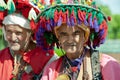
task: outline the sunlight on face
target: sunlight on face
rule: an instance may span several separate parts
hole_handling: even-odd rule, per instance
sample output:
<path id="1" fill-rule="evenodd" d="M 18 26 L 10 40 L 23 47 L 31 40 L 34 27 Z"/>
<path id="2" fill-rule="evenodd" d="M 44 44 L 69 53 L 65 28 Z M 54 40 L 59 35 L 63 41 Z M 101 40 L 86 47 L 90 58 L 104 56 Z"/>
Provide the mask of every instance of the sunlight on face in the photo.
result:
<path id="1" fill-rule="evenodd" d="M 70 27 L 66 26 L 66 24 L 63 24 L 63 25 L 59 27 L 56 31 L 58 38 L 59 41 L 61 46 L 64 50 L 66 53 L 66 55 L 70 55 L 74 57 L 75 56 L 79 56 L 80 55 L 80 51 L 83 47 L 85 40 L 85 34 L 84 30 L 83 30 L 79 27 L 78 26 Z"/>
<path id="2" fill-rule="evenodd" d="M 17 25 L 7 25 L 5 26 L 6 38 L 8 42 L 8 46 L 14 51 L 18 51 L 24 47 L 26 38 L 27 37 L 27 33 L 26 29 L 24 29 L 21 27 Z"/>

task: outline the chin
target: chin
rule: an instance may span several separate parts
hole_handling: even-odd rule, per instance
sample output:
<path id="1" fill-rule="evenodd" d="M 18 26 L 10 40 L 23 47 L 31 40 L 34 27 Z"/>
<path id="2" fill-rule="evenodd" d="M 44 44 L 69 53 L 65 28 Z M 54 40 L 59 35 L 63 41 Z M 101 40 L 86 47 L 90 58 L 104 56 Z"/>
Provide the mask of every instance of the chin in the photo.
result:
<path id="1" fill-rule="evenodd" d="M 76 53 L 77 52 L 76 49 L 69 49 L 71 48 L 65 50 L 67 54 L 68 53 Z"/>
<path id="2" fill-rule="evenodd" d="M 19 51 L 20 49 L 20 47 L 18 46 L 11 46 L 11 48 L 10 46 L 11 50 L 15 51 Z"/>
<path id="3" fill-rule="evenodd" d="M 72 54 L 76 54 L 76 51 L 68 50 L 70 51 L 64 51 L 67 53 Z"/>

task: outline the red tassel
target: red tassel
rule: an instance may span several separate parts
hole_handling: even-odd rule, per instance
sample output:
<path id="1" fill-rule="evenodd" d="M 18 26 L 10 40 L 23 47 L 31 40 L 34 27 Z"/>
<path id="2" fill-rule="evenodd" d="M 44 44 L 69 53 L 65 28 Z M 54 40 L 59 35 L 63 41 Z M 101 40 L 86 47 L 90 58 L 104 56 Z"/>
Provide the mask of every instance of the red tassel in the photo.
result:
<path id="1" fill-rule="evenodd" d="M 50 0 L 50 4 L 52 4 L 54 0 Z"/>
<path id="2" fill-rule="evenodd" d="M 104 29 L 104 36 L 103 34 L 102 38 L 105 38 L 107 34 L 108 29 L 106 21 L 104 20 L 100 26 L 100 29 Z"/>
<path id="3" fill-rule="evenodd" d="M 2 11 L 0 11 L 0 20 L 3 20 L 4 18 L 4 12 Z"/>
<path id="4" fill-rule="evenodd" d="M 45 2 L 44 0 L 43 0 L 38 0 L 41 1 L 41 2 L 44 6 Z"/>
<path id="5" fill-rule="evenodd" d="M 32 29 L 34 32 L 36 29 L 36 25 L 33 19 L 30 21 L 31 30 Z"/>
<path id="6" fill-rule="evenodd" d="M 59 14 L 57 10 L 54 12 L 54 21 L 57 22 L 58 22 L 59 16 Z"/>
<path id="7" fill-rule="evenodd" d="M 74 19 L 75 24 L 77 22 L 75 14 L 74 15 L 74 10 L 72 10 L 71 18 L 72 16 Z"/>
<path id="8" fill-rule="evenodd" d="M 111 21 L 111 17 L 109 16 L 107 17 L 108 21 Z"/>
<path id="9" fill-rule="evenodd" d="M 79 8 L 78 13 L 78 18 L 82 21 L 84 21 L 86 14 L 85 12 L 82 12 Z"/>
<path id="10" fill-rule="evenodd" d="M 71 67 L 72 72 L 76 72 L 78 68 L 79 67 Z"/>

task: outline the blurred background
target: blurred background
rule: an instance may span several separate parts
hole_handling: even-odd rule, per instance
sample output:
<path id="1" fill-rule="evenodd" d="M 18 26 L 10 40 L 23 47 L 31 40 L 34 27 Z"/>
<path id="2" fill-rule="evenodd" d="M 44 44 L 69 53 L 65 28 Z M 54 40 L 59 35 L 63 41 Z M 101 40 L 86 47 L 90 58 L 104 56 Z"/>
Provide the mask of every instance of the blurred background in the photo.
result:
<path id="1" fill-rule="evenodd" d="M 119 5 L 120 1 L 120 0 L 96 0 L 97 4 L 99 4 L 100 9 L 103 11 L 106 16 L 110 16 L 111 17 L 111 21 L 108 22 L 108 27 L 109 25 L 108 29 L 108 33 L 107 38 L 104 44 L 99 47 L 101 48 L 97 48 L 101 51 L 99 52 L 105 53 L 112 56 L 118 60 L 120 63 L 120 3 Z"/>
<path id="2" fill-rule="evenodd" d="M 109 25 L 108 30 L 108 34 L 106 40 L 104 44 L 100 46 L 101 47 L 96 49 L 99 49 L 101 53 L 104 53 L 112 56 L 118 60 L 120 63 L 120 9 L 119 9 L 120 7 L 119 2 L 120 4 L 120 0 L 95 0 L 97 5 L 99 5 L 99 7 L 106 16 L 110 16 L 111 17 L 111 21 L 108 22 L 108 27 Z M 3 36 L 3 32 L 1 28 L 1 25 L 0 28 L 0 50 L 6 47 L 7 45 L 5 41 Z"/>

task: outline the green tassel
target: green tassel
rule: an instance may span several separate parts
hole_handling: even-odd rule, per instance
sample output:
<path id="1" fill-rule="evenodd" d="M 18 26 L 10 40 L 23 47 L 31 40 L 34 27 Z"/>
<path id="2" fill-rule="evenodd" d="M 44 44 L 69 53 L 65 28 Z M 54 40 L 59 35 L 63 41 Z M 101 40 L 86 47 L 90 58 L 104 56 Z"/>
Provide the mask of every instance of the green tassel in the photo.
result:
<path id="1" fill-rule="evenodd" d="M 93 41 L 96 37 L 97 39 L 98 33 L 94 32 L 90 34 L 90 41 Z"/>
<path id="2" fill-rule="evenodd" d="M 51 9 L 51 11 L 49 15 L 50 15 L 50 19 L 54 18 L 54 15 L 55 9 Z"/>
<path id="3" fill-rule="evenodd" d="M 88 20 L 88 13 L 86 13 L 86 20 Z"/>
<path id="4" fill-rule="evenodd" d="M 60 48 L 54 47 L 55 53 L 60 57 L 65 55 L 65 51 L 64 50 Z"/>
<path id="5" fill-rule="evenodd" d="M 59 4 L 61 3 L 61 0 L 56 0 L 56 3 Z"/>
<path id="6" fill-rule="evenodd" d="M 77 20 L 78 16 L 77 17 L 78 13 L 77 14 L 78 9 L 76 8 L 74 8 L 74 13 Z"/>
<path id="7" fill-rule="evenodd" d="M 93 9 L 89 8 L 87 11 L 88 13 L 92 12 Z"/>
<path id="8" fill-rule="evenodd" d="M 55 35 L 51 32 L 46 32 L 44 33 L 44 37 L 49 45 L 50 44 L 57 42 L 58 40 Z"/>
<path id="9" fill-rule="evenodd" d="M 0 11 L 4 11 L 7 7 L 7 6 L 3 0 L 1 0 L 0 3 Z"/>
<path id="10" fill-rule="evenodd" d="M 85 8 L 80 8 L 82 12 L 83 11 L 87 12 L 87 9 Z"/>
<path id="11" fill-rule="evenodd" d="M 74 0 L 74 2 L 75 4 L 79 4 L 78 0 Z"/>
<path id="12" fill-rule="evenodd" d="M 48 14 L 52 13 L 50 11 L 52 10 L 48 10 L 45 14 L 46 19 L 48 20 L 50 15 Z"/>
<path id="13" fill-rule="evenodd" d="M 96 15 L 97 12 L 96 11 L 92 11 L 92 21 Z"/>
<path id="14" fill-rule="evenodd" d="M 98 21 L 98 24 L 101 24 L 103 22 L 104 18 L 102 13 L 98 13 L 96 17 L 97 17 Z"/>
<path id="15" fill-rule="evenodd" d="M 96 6 L 96 2 L 94 0 L 91 5 L 94 6 Z"/>
<path id="16" fill-rule="evenodd" d="M 16 8 L 15 9 L 15 5 L 13 1 L 14 0 L 8 0 L 7 6 L 8 10 L 8 14 L 10 14 L 14 12 L 15 12 Z"/>
<path id="17" fill-rule="evenodd" d="M 95 36 L 94 33 L 91 33 L 90 36 L 90 41 L 93 41 Z"/>
<path id="18" fill-rule="evenodd" d="M 69 8 L 69 15 L 71 15 L 72 11 L 73 9 L 74 11 L 74 6 L 71 7 L 73 8 Z"/>

